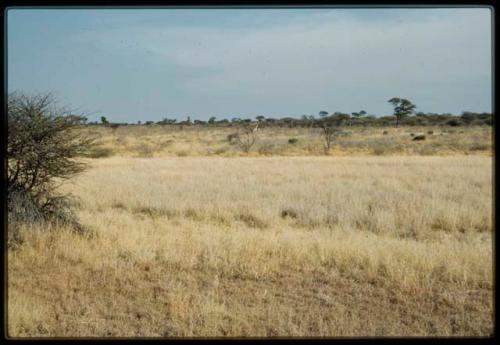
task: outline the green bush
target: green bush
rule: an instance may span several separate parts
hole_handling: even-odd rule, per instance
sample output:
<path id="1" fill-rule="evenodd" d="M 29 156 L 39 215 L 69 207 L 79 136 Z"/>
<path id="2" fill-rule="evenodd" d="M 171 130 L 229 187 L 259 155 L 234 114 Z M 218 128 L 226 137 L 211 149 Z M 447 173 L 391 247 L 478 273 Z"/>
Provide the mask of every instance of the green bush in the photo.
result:
<path id="1" fill-rule="evenodd" d="M 289 140 L 288 138 L 288 143 L 290 144 L 294 144 L 298 142 L 298 139 L 296 138 L 290 138 Z"/>

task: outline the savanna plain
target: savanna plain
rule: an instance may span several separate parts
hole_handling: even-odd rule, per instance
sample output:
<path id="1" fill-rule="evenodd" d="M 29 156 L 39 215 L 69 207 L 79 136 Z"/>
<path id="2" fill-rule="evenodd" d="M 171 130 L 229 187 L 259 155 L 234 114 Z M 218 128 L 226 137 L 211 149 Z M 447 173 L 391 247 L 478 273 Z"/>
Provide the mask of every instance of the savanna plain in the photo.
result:
<path id="1" fill-rule="evenodd" d="M 15 337 L 149 337 L 430 336 L 489 336 L 493 334 L 493 285 L 492 127 L 440 128 L 350 128 L 336 139 L 329 155 L 324 155 L 320 136 L 314 128 L 262 128 L 253 147 L 247 154 L 227 140 L 230 128 L 183 128 L 155 125 L 112 128 L 83 128 L 99 136 L 100 144 L 92 157 L 83 158 L 91 168 L 61 185 L 62 191 L 74 194 L 78 219 L 89 231 L 83 236 L 57 225 L 20 228 L 20 245 L 8 249 L 8 335 Z M 414 141 L 411 134 L 425 133 L 426 140 Z"/>

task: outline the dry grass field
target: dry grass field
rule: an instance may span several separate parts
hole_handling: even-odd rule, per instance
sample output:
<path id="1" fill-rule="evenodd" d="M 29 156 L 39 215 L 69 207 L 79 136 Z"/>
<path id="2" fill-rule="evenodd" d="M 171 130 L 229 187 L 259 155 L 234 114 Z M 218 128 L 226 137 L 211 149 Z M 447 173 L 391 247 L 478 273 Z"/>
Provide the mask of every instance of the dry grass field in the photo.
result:
<path id="1" fill-rule="evenodd" d="M 91 168 L 61 187 L 76 196 L 79 220 L 91 230 L 85 237 L 54 226 L 21 229 L 22 244 L 8 250 L 8 333 L 16 337 L 93 337 L 120 336 L 124 337 L 383 336 L 488 336 L 493 333 L 492 210 L 492 169 L 491 128 L 439 129 L 426 128 L 352 129 L 337 141 L 329 156 L 322 157 L 321 137 L 311 129 L 264 129 L 247 158 L 225 139 L 231 129 L 174 131 L 167 127 L 146 127 L 94 128 L 102 134 L 100 141 L 113 155 L 89 160 Z M 413 142 L 409 133 L 426 133 L 427 141 Z M 299 139 L 294 145 L 287 142 L 291 137 Z"/>
<path id="2" fill-rule="evenodd" d="M 330 153 L 337 156 L 342 155 L 354 156 L 365 155 L 444 155 L 489 154 L 492 149 L 492 127 L 479 126 L 471 127 L 437 127 L 386 127 L 379 128 L 365 127 L 345 127 L 341 135 L 335 139 Z M 225 157 L 248 156 L 238 146 L 229 142 L 227 136 L 238 131 L 236 127 L 186 126 L 152 125 L 150 126 L 121 126 L 115 129 L 100 127 L 86 129 L 99 139 L 100 147 L 95 151 L 94 158 L 105 157 L 114 155 L 147 158 L 151 157 L 188 156 L 221 156 Z M 310 156 L 323 155 L 323 141 L 320 128 L 264 128 L 258 134 L 256 142 L 249 152 L 250 156 Z M 426 141 L 413 141 L 412 134 L 417 135 L 422 134 L 426 136 Z M 294 143 L 290 143 L 289 139 L 296 139 Z"/>

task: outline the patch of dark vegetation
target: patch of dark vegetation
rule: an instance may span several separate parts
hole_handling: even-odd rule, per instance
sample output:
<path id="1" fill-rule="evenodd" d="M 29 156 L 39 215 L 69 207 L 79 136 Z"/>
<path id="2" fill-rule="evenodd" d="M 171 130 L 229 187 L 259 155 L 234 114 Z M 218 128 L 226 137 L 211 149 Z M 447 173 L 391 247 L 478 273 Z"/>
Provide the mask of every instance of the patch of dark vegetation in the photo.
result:
<path id="1" fill-rule="evenodd" d="M 85 132 L 75 130 L 86 120 L 81 116 L 74 115 L 62 108 L 57 107 L 55 101 L 50 94 L 44 95 L 27 95 L 20 93 L 10 93 L 8 97 L 8 103 L 7 108 L 8 120 L 7 161 L 7 192 L 9 244 L 13 245 L 16 241 L 18 229 L 23 224 L 34 224 L 53 223 L 66 226 L 78 233 L 83 233 L 87 230 L 79 223 L 72 209 L 75 203 L 71 196 L 57 193 L 57 188 L 61 182 L 83 171 L 87 166 L 75 158 L 87 155 L 92 147 L 95 139 Z"/>
<path id="2" fill-rule="evenodd" d="M 433 135 L 434 133 L 434 131 L 430 130 L 426 133 L 429 135 Z"/>
<path id="3" fill-rule="evenodd" d="M 299 216 L 298 212 L 296 210 L 288 208 L 286 208 L 281 211 L 281 217 L 284 218 L 288 218 L 297 219 Z"/>
<path id="4" fill-rule="evenodd" d="M 450 126 L 454 127 L 462 125 L 462 122 L 460 120 L 456 119 L 451 119 L 447 121 L 446 124 Z"/>
<path id="5" fill-rule="evenodd" d="M 424 135 L 416 135 L 413 139 L 413 141 L 417 141 L 426 140 L 426 136 Z"/>
<path id="6" fill-rule="evenodd" d="M 124 210 L 126 210 L 126 206 L 122 203 L 120 202 L 116 202 L 118 203 L 114 203 L 112 206 L 112 208 Z"/>
<path id="7" fill-rule="evenodd" d="M 289 138 L 288 141 L 289 144 L 294 144 L 298 142 L 298 139 L 296 138 Z"/>
<path id="8" fill-rule="evenodd" d="M 241 221 L 247 225 L 247 226 L 255 228 L 264 229 L 268 227 L 268 223 L 252 214 L 248 212 L 241 212 L 243 213 L 239 213 L 236 217 L 236 219 Z"/>
<path id="9" fill-rule="evenodd" d="M 383 131 L 382 135 L 383 134 L 384 135 L 388 135 L 388 131 L 387 130 Z"/>

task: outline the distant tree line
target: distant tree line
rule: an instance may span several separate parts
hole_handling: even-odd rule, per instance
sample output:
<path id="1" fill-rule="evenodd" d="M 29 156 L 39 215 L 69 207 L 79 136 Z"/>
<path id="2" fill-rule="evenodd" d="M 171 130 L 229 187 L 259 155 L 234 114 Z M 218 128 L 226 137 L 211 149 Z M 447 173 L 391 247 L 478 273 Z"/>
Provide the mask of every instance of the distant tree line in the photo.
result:
<path id="1" fill-rule="evenodd" d="M 293 128 L 297 127 L 308 128 L 321 128 L 325 119 L 337 120 L 342 119 L 342 126 L 380 127 L 397 125 L 400 126 L 459 126 L 484 125 L 491 126 L 493 122 L 493 114 L 489 113 L 463 112 L 461 115 L 416 112 L 413 116 L 399 117 L 392 115 L 377 117 L 373 115 L 363 114 L 357 113 L 353 113 L 349 114 L 340 112 L 336 112 L 317 118 L 312 115 L 303 115 L 299 118 L 289 117 L 274 118 L 270 117 L 258 116 L 253 120 L 250 118 L 241 119 L 236 117 L 231 119 L 225 119 L 217 120 L 214 116 L 208 121 L 199 120 L 189 121 L 178 121 L 175 119 L 165 119 L 156 122 L 152 121 L 139 121 L 136 123 L 117 123 L 87 122 L 87 125 L 102 125 L 112 128 L 119 126 L 136 125 L 153 125 L 198 126 L 221 126 L 226 127 L 237 126 L 255 122 L 259 122 L 262 127 L 286 127 Z"/>
<path id="2" fill-rule="evenodd" d="M 137 122 L 137 125 L 151 125 L 200 126 L 222 126 L 226 127 L 246 125 L 257 122 L 261 128 L 268 127 L 285 127 L 292 128 L 297 127 L 320 128 L 324 128 L 325 123 L 335 123 L 335 126 L 360 126 L 369 127 L 398 126 L 402 125 L 407 126 L 457 126 L 484 125 L 491 126 L 493 122 L 493 114 L 489 113 L 479 113 L 466 111 L 459 115 L 447 113 L 442 114 L 417 112 L 414 110 L 418 107 L 408 100 L 403 98 L 394 97 L 387 101 L 394 106 L 394 114 L 378 117 L 369 114 L 364 110 L 350 113 L 336 112 L 330 113 L 324 110 L 320 111 L 318 119 L 313 115 L 303 115 L 299 118 L 285 116 L 280 118 L 266 117 L 262 115 L 256 116 L 254 119 L 250 118 L 232 117 L 231 119 L 222 119 L 218 120 L 215 116 L 210 117 L 208 121 L 198 120 L 191 121 L 190 115 L 185 121 L 178 121 L 174 118 L 165 118 L 160 121 L 155 122 L 153 121 Z M 100 122 L 90 122 L 89 125 L 102 125 L 116 129 L 119 125 L 130 125 L 127 123 L 111 123 L 103 116 Z"/>

